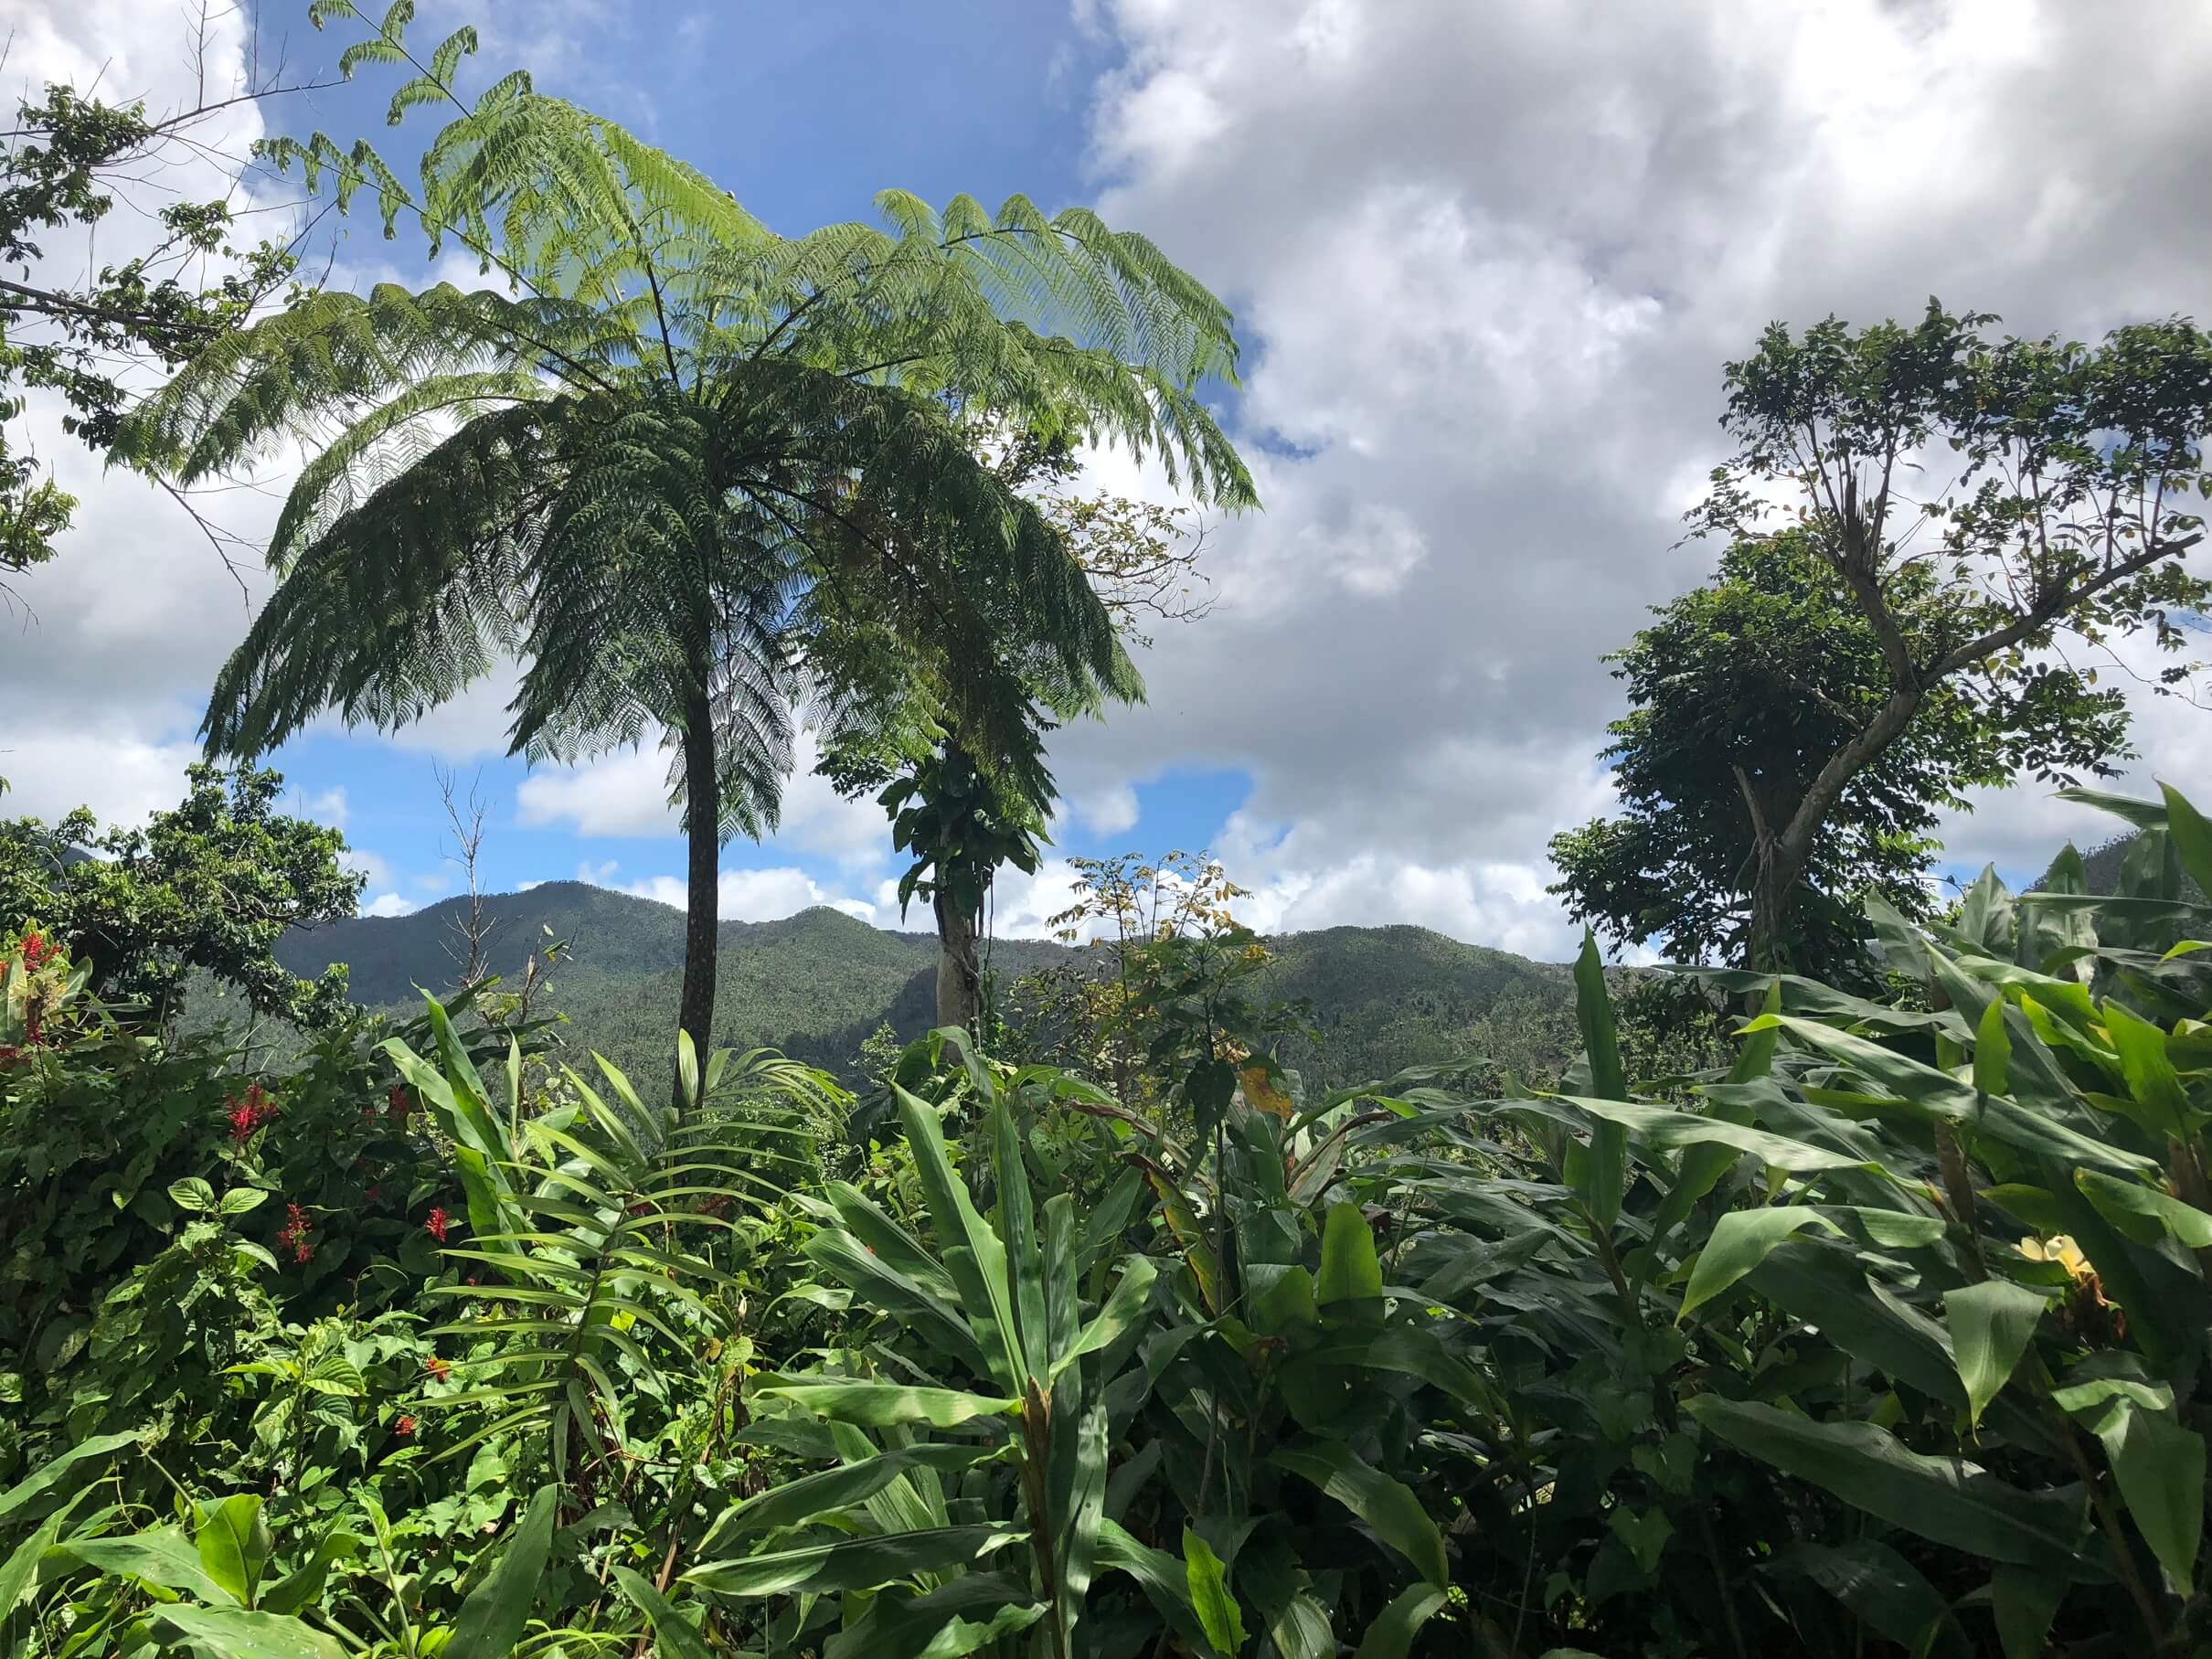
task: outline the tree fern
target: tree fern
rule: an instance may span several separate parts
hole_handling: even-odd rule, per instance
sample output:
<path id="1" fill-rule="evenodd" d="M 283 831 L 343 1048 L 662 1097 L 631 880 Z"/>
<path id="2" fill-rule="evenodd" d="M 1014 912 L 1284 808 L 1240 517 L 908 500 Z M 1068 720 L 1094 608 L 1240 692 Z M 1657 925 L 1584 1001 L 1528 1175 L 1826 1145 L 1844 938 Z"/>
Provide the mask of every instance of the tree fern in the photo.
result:
<path id="1" fill-rule="evenodd" d="M 412 191 L 368 146 L 274 140 L 268 154 L 348 207 L 366 189 L 389 228 L 411 212 L 432 242 L 465 246 L 505 287 L 318 295 L 217 345 L 143 406 L 124 440 L 128 459 L 190 483 L 301 446 L 309 452 L 269 547 L 279 589 L 216 684 L 203 730 L 211 750 L 251 755 L 280 743 L 325 709 L 388 728 L 411 720 L 514 655 L 525 665 L 509 734 L 515 751 L 569 761 L 659 733 L 671 748 L 670 791 L 694 839 L 682 1026 L 704 1049 L 713 996 L 714 841 L 773 826 L 802 697 L 835 720 L 938 718 L 987 771 L 1042 799 L 1033 692 L 1048 686 L 1058 716 L 1141 695 L 1141 682 L 1076 559 L 1036 509 L 970 452 L 963 423 L 979 414 L 1056 439 L 1123 444 L 1210 501 L 1251 504 L 1250 477 L 1203 401 L 1209 382 L 1234 385 L 1237 348 L 1227 308 L 1143 238 L 1111 229 L 1086 208 L 1048 216 L 1017 195 L 992 213 L 966 196 L 938 209 L 902 191 L 877 197 L 881 225 L 836 224 L 792 239 L 773 235 L 700 172 L 512 75 L 464 106 L 452 77 L 476 42 L 464 29 L 421 58 L 405 42 L 413 7 L 400 0 L 345 62 L 411 68 L 390 117 L 437 102 L 454 112 L 425 150 Z M 320 0 L 315 19 L 367 21 L 349 0 Z"/>

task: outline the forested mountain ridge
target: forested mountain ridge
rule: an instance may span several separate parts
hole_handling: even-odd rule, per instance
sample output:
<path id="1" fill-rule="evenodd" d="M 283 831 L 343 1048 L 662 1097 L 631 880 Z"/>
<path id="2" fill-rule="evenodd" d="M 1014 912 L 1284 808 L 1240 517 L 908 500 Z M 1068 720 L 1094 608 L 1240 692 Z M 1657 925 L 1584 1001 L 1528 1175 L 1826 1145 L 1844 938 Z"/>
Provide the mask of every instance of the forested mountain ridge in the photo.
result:
<path id="1" fill-rule="evenodd" d="M 1276 961 L 1262 982 L 1263 994 L 1306 1005 L 1320 1037 L 1295 1056 L 1316 1087 L 1386 1074 L 1402 1066 L 1491 1054 L 1517 1066 L 1549 1059 L 1571 1044 L 1571 986 L 1566 968 L 1463 943 L 1415 925 L 1333 928 L 1271 939 Z M 861 1043 L 883 1023 L 909 1039 L 930 1026 L 939 945 L 933 934 L 881 930 L 836 909 L 819 906 L 771 922 L 721 922 L 716 1040 L 740 1047 L 769 1044 L 811 1062 L 847 1070 Z M 555 940 L 569 941 L 572 953 L 552 971 L 550 1005 L 568 1017 L 567 1044 L 652 1076 L 666 1065 L 683 958 L 683 916 L 668 906 L 578 881 L 558 881 L 482 899 L 489 968 L 514 987 L 530 953 Z M 310 978 L 335 962 L 347 964 L 351 997 L 368 1007 L 412 1010 L 421 987 L 443 990 L 455 980 L 468 900 L 454 897 L 399 919 L 366 917 L 294 931 L 277 949 L 286 969 Z M 1001 938 L 990 945 L 990 967 L 1002 984 L 1079 954 L 1073 947 L 1043 941 Z"/>

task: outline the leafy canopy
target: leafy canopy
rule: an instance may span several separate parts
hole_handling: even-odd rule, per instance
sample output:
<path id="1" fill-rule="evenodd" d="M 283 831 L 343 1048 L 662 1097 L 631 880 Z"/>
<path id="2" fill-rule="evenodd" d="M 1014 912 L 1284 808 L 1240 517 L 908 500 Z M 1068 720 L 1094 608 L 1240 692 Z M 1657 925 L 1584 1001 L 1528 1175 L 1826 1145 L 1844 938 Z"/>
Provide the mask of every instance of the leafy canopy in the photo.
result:
<path id="1" fill-rule="evenodd" d="M 961 729 L 986 767 L 1031 764 L 1025 688 L 1048 680 L 1069 704 L 1137 695 L 1138 681 L 1082 571 L 1033 504 L 1000 483 L 963 444 L 954 411 L 990 409 L 1044 434 L 1127 444 L 1210 500 L 1250 503 L 1250 476 L 1200 399 L 1207 380 L 1233 383 L 1236 349 L 1226 308 L 1149 244 L 1079 208 L 1048 217 L 1018 196 L 993 214 L 964 196 L 936 210 L 902 191 L 877 197 L 885 225 L 837 224 L 792 239 L 772 234 L 697 171 L 513 74 L 463 107 L 452 79 L 474 37 L 463 30 L 422 62 L 406 49 L 402 5 L 344 60 L 414 64 L 391 113 L 438 101 L 459 111 L 427 148 L 413 192 L 366 144 L 279 141 L 273 154 L 346 206 L 367 190 L 391 229 L 401 215 L 475 253 L 501 288 L 317 294 L 204 352 L 132 422 L 131 456 L 187 483 L 250 464 L 295 442 L 311 452 L 268 548 L 281 585 L 218 680 L 204 728 L 211 750 L 266 750 L 326 707 L 388 728 L 412 719 L 514 654 L 526 665 L 509 733 L 516 751 L 564 760 L 665 730 L 712 726 L 723 834 L 772 824 L 801 694 L 832 723 L 885 719 L 917 700 Z M 317 19 L 358 14 L 335 0 Z"/>
<path id="2" fill-rule="evenodd" d="M 1662 941 L 1677 961 L 1741 962 L 1749 953 L 1748 897 L 1760 828 L 1784 824 L 1831 756 L 1866 728 L 1889 693 L 1880 642 L 1846 586 L 1801 528 L 1738 542 L 1723 556 L 1714 581 L 1654 611 L 1656 621 L 1613 659 L 1632 711 L 1611 726 L 1607 750 L 1623 812 L 1555 836 L 1550 845 L 1569 913 L 1629 945 Z M 2067 781 L 2123 753 L 2124 698 L 2074 670 L 2039 663 L 2006 678 L 1949 679 L 1933 687 L 1897 739 L 1849 780 L 1815 843 L 1784 927 L 1792 962 L 1804 973 L 1849 975 L 1858 971 L 1866 931 L 1857 899 L 1870 891 L 1914 919 L 1929 914 L 1938 811 L 1964 809 L 1966 790 L 2008 782 L 2022 772 Z M 1890 581 L 1887 601 L 1913 650 L 1923 653 L 1951 622 L 1951 606 L 1928 564 L 1903 567 Z"/>

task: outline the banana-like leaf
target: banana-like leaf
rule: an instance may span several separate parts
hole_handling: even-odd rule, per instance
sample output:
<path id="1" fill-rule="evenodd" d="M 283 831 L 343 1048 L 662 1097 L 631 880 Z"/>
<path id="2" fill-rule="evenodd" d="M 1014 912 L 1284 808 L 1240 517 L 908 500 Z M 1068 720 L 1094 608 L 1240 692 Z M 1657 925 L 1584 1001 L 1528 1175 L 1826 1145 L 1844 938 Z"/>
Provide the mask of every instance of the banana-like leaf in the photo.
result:
<path id="1" fill-rule="evenodd" d="M 1513 1103 L 1517 1111 L 1537 1111 L 1553 1101 L 1622 1125 L 1656 1154 L 1706 1143 L 1717 1143 L 1754 1154 L 1772 1167 L 1796 1175 L 1857 1166 L 1862 1161 L 1852 1155 L 1691 1111 L 1585 1097 L 1559 1095 L 1544 1101 Z"/>
<path id="2" fill-rule="evenodd" d="M 1920 1644 L 1951 1618 L 1948 1601 L 1925 1576 L 1889 1546 L 1873 1538 L 1834 1547 L 1801 1544 L 1788 1550 L 1773 1564 L 1777 1570 L 1800 1574 L 1816 1584 L 1888 1641 L 1913 1653 L 1928 1651 Z"/>
<path id="3" fill-rule="evenodd" d="M 0 1523 L 56 1486 L 73 1466 L 140 1443 L 137 1433 L 122 1432 L 96 1436 L 79 1443 L 48 1461 L 37 1471 L 0 1494 Z"/>
<path id="4" fill-rule="evenodd" d="M 646 1618 L 652 1627 L 659 1659 L 711 1659 L 711 1651 L 698 1631 L 652 1583 L 629 1568 L 617 1565 L 613 1570 L 618 1587 Z M 687 1094 L 696 1099 L 697 1077 L 686 1080 Z"/>
<path id="5" fill-rule="evenodd" d="M 225 1659 L 344 1659 L 346 1650 L 332 1637 L 294 1617 L 224 1606 L 201 1607 L 181 1602 L 163 1605 L 148 1615 L 201 1652 L 223 1655 Z"/>
<path id="6" fill-rule="evenodd" d="M 697 1553 L 711 1556 L 736 1542 L 866 1502 L 910 1468 L 924 1468 L 941 1473 L 958 1473 L 1006 1454 L 1006 1446 L 925 1444 L 875 1453 L 861 1461 L 792 1480 L 772 1487 L 725 1512 L 702 1541 Z"/>
<path id="7" fill-rule="evenodd" d="M 1709 1433 L 1791 1476 L 1809 1482 L 1894 1526 L 1988 1560 L 2068 1571 L 2083 1543 L 2085 1499 L 2077 1488 L 2031 1493 L 2016 1488 L 1963 1460 L 1912 1453 L 1887 1430 L 1865 1421 L 1816 1422 L 1798 1413 L 1750 1401 L 1732 1401 L 1707 1393 L 1686 1400 L 1685 1408 Z"/>
<path id="8" fill-rule="evenodd" d="M 1620 1058 L 1614 1017 L 1593 932 L 1589 928 L 1574 970 L 1578 1022 L 1590 1068 L 1592 1095 L 1611 1100 L 1625 1100 L 1628 1092 Z M 1625 1188 L 1628 1154 L 1626 1131 L 1616 1120 L 1601 1117 L 1596 1122 L 1581 1167 L 1580 1195 L 1599 1232 L 1609 1234 L 1617 1218 Z"/>
<path id="9" fill-rule="evenodd" d="M 863 1429 L 924 1422 L 941 1430 L 983 1418 L 1011 1416 L 1020 1410 L 1019 1399 L 982 1396 L 952 1389 L 868 1381 L 835 1381 L 820 1382 L 789 1381 L 764 1387 L 756 1391 L 761 1396 L 789 1399 L 803 1409 Z"/>
<path id="10" fill-rule="evenodd" d="M 1207 1637 L 1189 1600 L 1186 1564 L 1176 1558 L 1143 1544 L 1113 1520 L 1102 1520 L 1099 1527 L 1098 1561 L 1101 1569 L 1126 1572 L 1138 1582 L 1155 1611 L 1201 1659 L 1228 1659 Z"/>
<path id="11" fill-rule="evenodd" d="M 2194 1573 L 2203 1533 L 2207 1452 L 2204 1438 L 2166 1413 L 2145 1410 L 2130 1398 L 2114 1399 L 2093 1426 L 2103 1445 L 2129 1514 L 2161 1564 L 2185 1597 L 2193 1592 Z"/>
<path id="12" fill-rule="evenodd" d="M 1010 1526 L 984 1524 L 908 1532 L 887 1537 L 868 1537 L 697 1566 L 684 1575 L 685 1580 L 713 1593 L 739 1598 L 756 1598 L 792 1593 L 816 1594 L 875 1590 L 924 1574 L 970 1567 L 997 1550 L 1024 1539 L 1023 1530 Z"/>
<path id="13" fill-rule="evenodd" d="M 1817 1210 L 1800 1206 L 1730 1211 L 1720 1218 L 1695 1262 L 1677 1318 L 1685 1318 L 1706 1303 L 1722 1293 L 1752 1271 L 1781 1244 L 1805 1227 L 1816 1225 L 1839 1237 L 1842 1229 Z"/>
<path id="14" fill-rule="evenodd" d="M 556 1520 L 557 1488 L 549 1484 L 538 1489 L 506 1543 L 498 1564 L 462 1603 L 450 1640 L 441 1651 L 441 1659 L 505 1659 L 523 1636 L 543 1578 Z"/>
<path id="15" fill-rule="evenodd" d="M 2075 1175 L 2076 1186 L 2112 1227 L 2139 1244 L 2154 1243 L 2166 1231 L 2192 1250 L 2212 1247 L 2212 1215 L 2143 1182 L 2120 1180 L 2094 1170 L 2079 1170 Z"/>
<path id="16" fill-rule="evenodd" d="M 1430 1583 L 1441 1587 L 1450 1583 L 1446 1548 L 1441 1533 L 1412 1491 L 1390 1475 L 1374 1468 L 1341 1441 L 1324 1441 L 1277 1451 L 1270 1460 L 1277 1466 L 1303 1478 L 1358 1517 L 1385 1543 L 1406 1557 Z"/>
<path id="17" fill-rule="evenodd" d="M 238 1600 L 208 1575 L 202 1564 L 197 1550 L 180 1527 L 166 1526 L 123 1537 L 69 1540 L 60 1546 L 69 1556 L 99 1570 L 133 1577 L 165 1589 L 185 1592 L 214 1607 L 238 1606 Z"/>
<path id="18" fill-rule="evenodd" d="M 1382 1296 L 1383 1281 L 1371 1228 L 1356 1203 L 1340 1202 L 1331 1207 L 1324 1227 L 1319 1271 L 1315 1287 L 1316 1302 L 1324 1309 L 1334 1304 L 1377 1303 Z"/>
<path id="19" fill-rule="evenodd" d="M 1026 1378 L 1018 1322 L 1009 1292 L 1006 1246 L 976 1209 L 964 1182 L 952 1166 L 935 1111 L 894 1083 L 892 1093 L 914 1157 L 915 1170 L 944 1250 L 944 1260 L 1000 1383 L 1017 1395 Z"/>
<path id="20" fill-rule="evenodd" d="M 2043 1292 L 1997 1278 L 1948 1291 L 1943 1299 L 1957 1367 L 1966 1390 L 1970 1425 L 1978 1427 L 1983 1412 L 2012 1376 L 2025 1354 L 2050 1299 Z"/>
<path id="21" fill-rule="evenodd" d="M 256 1605 L 255 1591 L 271 1548 L 271 1538 L 262 1516 L 262 1500 L 258 1494 L 239 1494 L 216 1504 L 199 1505 L 195 1539 L 202 1567 L 239 1604 L 250 1608 Z"/>
<path id="22" fill-rule="evenodd" d="M 1401 1590 L 1370 1623 L 1360 1643 L 1354 1659 L 1406 1659 L 1413 1639 L 1422 1626 L 1447 1604 L 1446 1591 L 1424 1581 Z"/>
<path id="23" fill-rule="evenodd" d="M 1186 1585 L 1190 1602 L 1208 1642 L 1218 1650 L 1232 1654 L 1242 1649 L 1247 1634 L 1240 1610 L 1228 1584 L 1227 1569 L 1221 1558 L 1196 1531 L 1186 1526 L 1182 1532 Z"/>
<path id="24" fill-rule="evenodd" d="M 887 1590 L 870 1598 L 859 1620 L 825 1638 L 823 1659 L 961 1659 L 1035 1624 L 1048 1610 L 1030 1597 L 1026 1585 L 1007 1574 L 969 1572 L 917 1596 Z"/>

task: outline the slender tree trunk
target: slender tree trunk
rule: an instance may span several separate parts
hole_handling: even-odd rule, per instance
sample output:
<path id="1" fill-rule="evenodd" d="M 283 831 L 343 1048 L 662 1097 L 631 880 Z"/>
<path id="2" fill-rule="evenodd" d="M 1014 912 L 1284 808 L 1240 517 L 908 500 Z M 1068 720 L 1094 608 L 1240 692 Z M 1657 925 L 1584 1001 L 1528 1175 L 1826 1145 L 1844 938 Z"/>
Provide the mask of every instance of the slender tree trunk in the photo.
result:
<path id="1" fill-rule="evenodd" d="M 685 960 L 679 1017 L 679 1029 L 690 1035 L 702 1068 L 709 1051 L 716 994 L 718 907 L 718 861 L 719 844 L 718 785 L 710 706 L 703 689 L 689 698 L 681 746 L 685 770 L 688 858 Z M 680 1073 L 675 1087 L 676 1107 L 680 1113 L 695 1103 L 683 1099 Z"/>
<path id="2" fill-rule="evenodd" d="M 937 1026 L 956 1026 L 980 1038 L 975 1027 L 981 1013 L 982 982 L 978 931 L 974 919 L 963 913 L 949 895 L 940 889 L 932 901 L 941 949 L 937 983 Z"/>
<path id="3" fill-rule="evenodd" d="M 1913 683 L 1893 690 L 1868 726 L 1828 760 L 1779 832 L 1761 814 L 1749 782 L 1739 769 L 1739 780 L 1752 814 L 1756 847 L 1749 965 L 1759 972 L 1787 972 L 1790 966 L 1783 943 L 1785 921 L 1795 890 L 1809 863 L 1813 843 L 1850 782 L 1898 739 L 1920 707 L 1925 694 Z"/>

